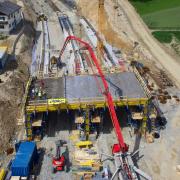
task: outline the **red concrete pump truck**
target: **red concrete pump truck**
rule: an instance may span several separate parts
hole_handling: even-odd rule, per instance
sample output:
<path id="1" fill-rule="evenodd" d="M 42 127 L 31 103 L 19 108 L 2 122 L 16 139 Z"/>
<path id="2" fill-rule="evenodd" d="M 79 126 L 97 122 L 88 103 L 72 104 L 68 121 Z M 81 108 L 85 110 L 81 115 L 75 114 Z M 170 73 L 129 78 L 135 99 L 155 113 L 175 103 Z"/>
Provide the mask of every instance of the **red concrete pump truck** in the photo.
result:
<path id="1" fill-rule="evenodd" d="M 104 89 L 103 93 L 101 89 L 101 91 L 106 98 L 110 115 L 114 128 L 117 137 L 118 143 L 113 145 L 112 152 L 113 156 L 110 156 L 114 159 L 117 170 L 116 171 L 112 177 L 112 180 L 118 174 L 119 179 L 124 180 L 136 180 L 138 179 L 137 174 L 138 174 L 149 180 L 151 179 L 148 175 L 136 167 L 133 162 L 131 157 L 131 153 L 128 153 L 129 146 L 124 142 L 124 140 L 119 123 L 116 113 L 112 96 L 109 90 L 108 84 L 99 64 L 97 59 L 90 45 L 79 38 L 78 38 L 74 36 L 68 36 L 65 41 L 64 45 L 60 53 L 59 60 L 60 62 L 62 57 L 62 56 L 67 45 L 70 41 L 74 40 L 83 45 L 83 50 L 87 50 L 88 51 L 90 56 L 98 71 L 98 73 L 100 77 L 103 84 Z"/>

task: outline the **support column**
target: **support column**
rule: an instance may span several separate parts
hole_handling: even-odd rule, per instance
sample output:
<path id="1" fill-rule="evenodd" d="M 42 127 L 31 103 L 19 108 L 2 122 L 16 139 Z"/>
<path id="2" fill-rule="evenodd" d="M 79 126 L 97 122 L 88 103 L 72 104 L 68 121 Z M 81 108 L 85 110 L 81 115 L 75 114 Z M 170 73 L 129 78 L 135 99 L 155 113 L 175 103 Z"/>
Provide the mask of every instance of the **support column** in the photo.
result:
<path id="1" fill-rule="evenodd" d="M 143 117 L 142 124 L 141 133 L 145 135 L 147 128 L 148 112 L 148 102 L 144 105 L 143 112 Z"/>
<path id="2" fill-rule="evenodd" d="M 90 126 L 90 121 L 89 117 L 90 119 L 89 109 L 87 106 L 86 111 L 85 124 L 85 130 L 86 140 L 89 140 Z"/>
<path id="3" fill-rule="evenodd" d="M 27 140 L 31 141 L 32 139 L 32 114 L 27 113 L 25 116 L 26 119 L 25 120 L 26 132 Z"/>

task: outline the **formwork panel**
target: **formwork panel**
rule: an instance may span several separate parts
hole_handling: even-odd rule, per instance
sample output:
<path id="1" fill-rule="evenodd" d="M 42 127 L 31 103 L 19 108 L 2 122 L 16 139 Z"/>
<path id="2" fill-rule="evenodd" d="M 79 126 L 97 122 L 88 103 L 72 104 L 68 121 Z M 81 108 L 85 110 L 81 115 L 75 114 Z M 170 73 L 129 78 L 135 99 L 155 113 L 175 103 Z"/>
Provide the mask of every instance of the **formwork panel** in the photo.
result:
<path id="1" fill-rule="evenodd" d="M 52 79 L 54 78 L 50 78 L 48 79 L 44 79 L 46 94 L 47 92 L 47 97 L 48 99 L 53 98 L 64 98 L 65 92 L 65 87 L 64 78 Z"/>
<path id="2" fill-rule="evenodd" d="M 88 98 L 103 97 L 103 96 L 99 90 L 97 86 L 96 82 L 93 76 L 79 76 L 73 77 L 74 76 L 70 77 L 66 77 L 66 99 L 69 101 L 71 101 L 71 99 L 81 99 Z"/>
<path id="3" fill-rule="evenodd" d="M 97 85 L 97 81 L 95 79 L 94 75 L 84 75 L 82 76 L 67 76 L 56 79 L 51 78 L 47 79 L 44 79 L 45 89 L 47 94 L 47 98 L 49 99 L 56 98 L 66 98 L 68 102 L 70 102 L 75 99 L 88 99 L 103 98 L 104 96 L 100 91 L 100 86 L 103 92 L 104 90 L 101 80 L 99 76 L 96 76 L 99 85 Z M 111 74 L 106 74 L 106 79 L 108 83 L 109 87 L 109 89 L 114 99 L 118 99 L 121 98 L 125 99 L 138 98 L 147 98 L 147 97 L 144 91 L 136 77 L 134 73 L 130 72 L 125 72 L 121 73 Z"/>
<path id="4" fill-rule="evenodd" d="M 95 108 L 107 107 L 106 99 L 99 89 L 96 81 L 93 75 L 86 75 L 82 76 L 67 76 L 56 79 L 50 78 L 44 80 L 44 84 L 47 95 L 47 100 L 37 100 L 29 101 L 26 108 L 26 112 L 31 112 L 35 111 L 39 112 L 50 111 L 55 111 L 59 109 L 78 109 L 82 108 L 85 109 L 87 105 L 91 105 Z M 110 74 L 106 74 L 106 79 L 108 83 L 110 92 L 112 94 L 115 106 L 124 106 L 128 105 L 132 106 L 137 105 L 143 105 L 147 104 L 148 98 L 136 77 L 134 73 L 128 72 L 122 72 L 124 73 Z M 49 103 L 49 100 L 56 100 L 56 98 L 65 100 L 65 102 L 59 101 L 59 103 Z M 100 86 L 104 91 L 100 77 L 97 76 L 98 81 Z"/>
<path id="5" fill-rule="evenodd" d="M 108 81 L 110 89 L 110 91 L 115 99 L 119 98 L 120 96 L 125 97 L 129 98 L 127 99 L 136 98 L 145 98 L 146 96 L 142 87 L 141 86 L 134 73 L 129 72 L 125 72 L 123 73 L 115 74 L 111 74 L 107 76 L 106 75 L 106 80 Z"/>
<path id="6" fill-rule="evenodd" d="M 143 89 L 135 76 L 135 74 L 130 72 L 123 72 L 125 73 L 110 74 L 106 75 L 106 79 L 108 83 L 109 87 L 109 89 L 114 99 L 119 99 L 120 97 L 124 97 L 128 99 L 135 98 L 146 98 L 146 94 L 145 94 Z M 102 97 L 104 97 L 103 96 L 99 89 L 96 81 L 94 76 L 78 76 L 74 77 L 66 77 L 66 94 L 65 96 L 68 101 L 71 101 L 71 99 L 95 98 Z M 102 85 L 100 77 L 96 76 L 98 80 L 99 84 L 99 85 L 104 92 L 104 90 L 103 85 Z"/>

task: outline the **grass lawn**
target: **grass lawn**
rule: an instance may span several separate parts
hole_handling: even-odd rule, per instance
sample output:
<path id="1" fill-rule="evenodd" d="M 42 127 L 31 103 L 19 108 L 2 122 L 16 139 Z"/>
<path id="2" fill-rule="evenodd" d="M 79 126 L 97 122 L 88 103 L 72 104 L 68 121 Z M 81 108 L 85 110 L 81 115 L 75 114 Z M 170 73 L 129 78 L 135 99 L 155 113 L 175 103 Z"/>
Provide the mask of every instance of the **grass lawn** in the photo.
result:
<path id="1" fill-rule="evenodd" d="M 171 43 L 171 42 L 174 36 L 175 37 L 180 41 L 180 32 L 176 31 L 156 31 L 152 33 L 154 37 L 160 41 L 162 43 Z"/>
<path id="2" fill-rule="evenodd" d="M 180 0 L 131 0 L 129 1 L 133 4 L 137 11 L 142 17 L 144 21 L 145 21 L 149 28 L 156 29 L 167 28 L 176 29 L 180 28 Z"/>
<path id="3" fill-rule="evenodd" d="M 142 16 L 143 20 L 145 21 L 149 28 L 154 29 L 169 29 L 180 29 L 180 6 L 176 8 L 166 9 L 168 10 L 163 10 L 156 12 L 148 14 Z"/>
<path id="4" fill-rule="evenodd" d="M 164 10 L 177 7 L 179 6 L 180 8 L 180 0 L 130 0 L 130 1 L 141 15 L 143 15 L 155 12 L 162 10 Z"/>

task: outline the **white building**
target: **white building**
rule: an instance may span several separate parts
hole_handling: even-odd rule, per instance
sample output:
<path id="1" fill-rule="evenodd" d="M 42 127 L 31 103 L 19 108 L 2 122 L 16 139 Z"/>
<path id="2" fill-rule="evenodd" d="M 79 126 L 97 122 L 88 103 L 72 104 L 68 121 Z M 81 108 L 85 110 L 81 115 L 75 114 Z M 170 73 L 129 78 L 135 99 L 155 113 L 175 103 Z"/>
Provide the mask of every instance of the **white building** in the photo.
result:
<path id="1" fill-rule="evenodd" d="M 12 30 L 16 28 L 16 26 L 20 23 L 22 19 L 22 15 L 21 8 L 20 6 L 9 1 L 2 1 L 4 2 L 0 2 L 0 33 L 7 34 L 9 34 Z"/>

